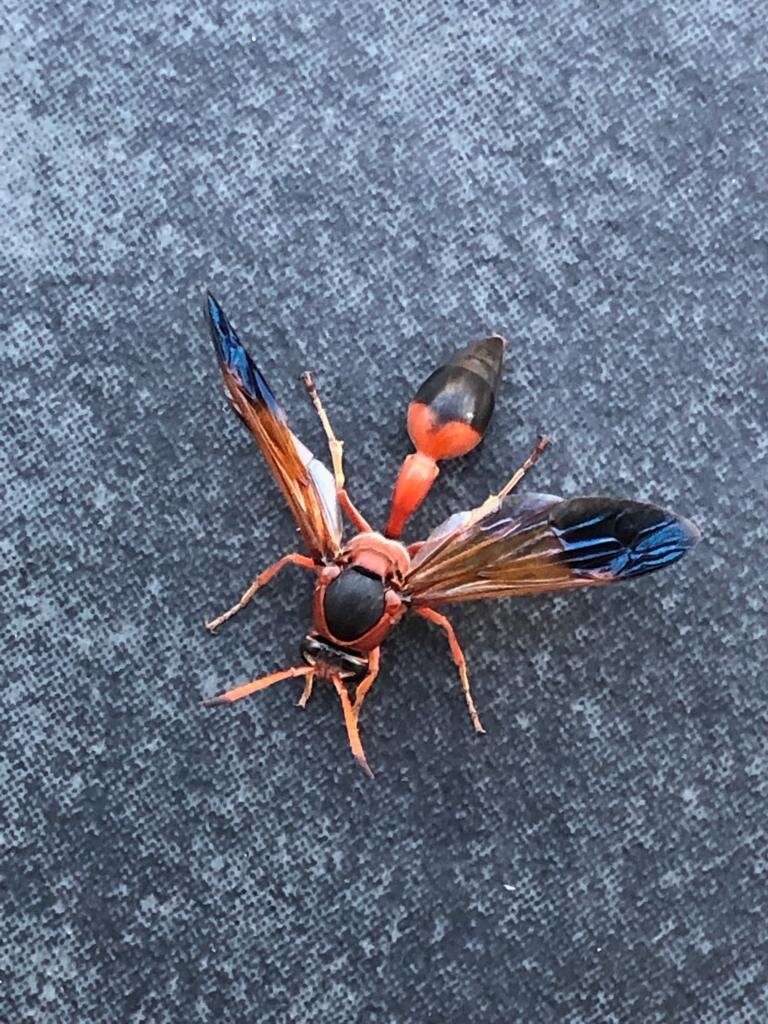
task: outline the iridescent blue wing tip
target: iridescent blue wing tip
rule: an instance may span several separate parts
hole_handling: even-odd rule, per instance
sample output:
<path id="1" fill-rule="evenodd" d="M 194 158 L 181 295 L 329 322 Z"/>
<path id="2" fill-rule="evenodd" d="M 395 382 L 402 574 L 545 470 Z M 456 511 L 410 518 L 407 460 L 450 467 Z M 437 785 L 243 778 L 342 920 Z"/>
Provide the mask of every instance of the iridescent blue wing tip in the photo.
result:
<path id="1" fill-rule="evenodd" d="M 285 414 L 265 378 L 243 346 L 220 304 L 209 290 L 206 295 L 205 310 L 211 336 L 218 359 L 222 368 L 236 375 L 248 397 L 257 403 L 265 405 L 273 415 L 284 421 Z"/>
<path id="2" fill-rule="evenodd" d="M 701 539 L 701 532 L 695 524 L 666 510 L 645 503 L 595 497 L 570 499 L 555 507 L 550 515 L 550 524 L 563 547 L 562 558 L 576 576 L 626 579 L 652 572 L 674 563 L 684 556 Z"/>
<path id="3" fill-rule="evenodd" d="M 624 578 L 645 574 L 675 563 L 691 550 L 701 538 L 701 531 L 691 521 L 662 510 L 656 510 L 659 514 L 658 519 L 640 527 L 628 546 L 626 562 L 619 574 Z"/>

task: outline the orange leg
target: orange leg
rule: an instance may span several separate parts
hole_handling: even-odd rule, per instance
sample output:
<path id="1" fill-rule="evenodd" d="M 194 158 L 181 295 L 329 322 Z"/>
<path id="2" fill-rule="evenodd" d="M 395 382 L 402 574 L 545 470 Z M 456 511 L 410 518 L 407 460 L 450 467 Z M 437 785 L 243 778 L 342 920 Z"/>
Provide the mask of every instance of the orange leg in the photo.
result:
<path id="1" fill-rule="evenodd" d="M 294 667 L 271 674 L 248 682 L 214 697 L 202 701 L 203 706 L 214 706 L 222 704 L 231 704 L 256 692 L 267 688 L 275 683 L 288 678 L 307 676 L 311 682 L 315 672 L 314 666 L 304 665 Z"/>
<path id="2" fill-rule="evenodd" d="M 314 684 L 314 674 L 308 674 L 304 688 L 296 706 L 305 709 L 308 701 L 312 695 Z"/>
<path id="3" fill-rule="evenodd" d="M 345 488 L 337 489 L 337 496 L 340 506 L 351 522 L 359 532 L 373 532 L 372 528 L 365 518 L 354 505 L 349 497 Z"/>
<path id="4" fill-rule="evenodd" d="M 539 435 L 529 455 L 520 467 L 510 478 L 498 493 L 492 494 L 479 506 L 472 511 L 469 518 L 464 525 L 464 529 L 499 509 L 504 498 L 520 483 L 527 473 L 537 462 L 539 458 L 550 444 L 550 439 L 543 435 Z"/>
<path id="5" fill-rule="evenodd" d="M 357 718 L 348 693 L 341 679 L 337 676 L 333 676 L 331 680 L 339 697 L 342 708 L 349 744 L 354 757 L 360 766 L 369 778 L 373 778 L 373 774 L 367 762 L 360 738 L 358 729 Z"/>
<path id="6" fill-rule="evenodd" d="M 266 569 L 254 580 L 235 605 L 214 619 L 205 623 L 205 628 L 213 634 L 225 622 L 236 614 L 249 603 L 256 593 L 286 566 L 292 564 L 308 570 L 313 570 L 317 567 L 311 558 L 295 553 L 291 553 L 284 556 L 271 566 Z"/>
<path id="7" fill-rule="evenodd" d="M 452 657 L 458 669 L 460 682 L 471 720 L 476 732 L 481 733 L 485 732 L 481 722 L 471 693 L 466 662 L 464 655 L 452 625 L 447 617 L 428 607 L 420 607 L 414 609 L 418 615 L 439 626 L 445 632 L 449 645 Z"/>
<path id="8" fill-rule="evenodd" d="M 354 713 L 356 718 L 359 717 L 360 710 L 367 694 L 378 676 L 380 663 L 380 648 L 377 647 L 372 650 L 369 656 L 368 671 L 366 675 L 357 686 L 353 708 Z"/>
<path id="9" fill-rule="evenodd" d="M 343 442 L 338 439 L 335 434 L 323 406 L 311 373 L 305 372 L 302 378 L 311 400 L 319 417 L 328 441 L 337 491 L 337 497 L 341 508 L 358 531 L 363 532 L 372 532 L 372 528 L 352 502 L 345 488 L 345 477 L 343 467 Z"/>
<path id="10" fill-rule="evenodd" d="M 500 500 L 506 497 L 521 481 L 530 469 L 535 465 L 539 458 L 550 444 L 550 439 L 543 435 L 539 435 L 532 450 L 522 465 L 513 475 L 497 495 Z"/>

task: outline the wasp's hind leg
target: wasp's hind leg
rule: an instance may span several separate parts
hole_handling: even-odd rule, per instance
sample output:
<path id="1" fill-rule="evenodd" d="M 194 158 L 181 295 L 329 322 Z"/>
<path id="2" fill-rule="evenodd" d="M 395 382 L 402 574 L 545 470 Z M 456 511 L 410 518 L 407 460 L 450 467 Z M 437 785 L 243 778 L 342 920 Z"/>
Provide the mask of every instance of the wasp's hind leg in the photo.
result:
<path id="1" fill-rule="evenodd" d="M 452 625 L 447 617 L 428 607 L 421 607 L 414 609 L 416 614 L 439 626 L 445 632 L 449 645 L 451 654 L 458 671 L 461 686 L 472 724 L 477 733 L 485 733 L 471 693 L 466 660 Z"/>
<path id="2" fill-rule="evenodd" d="M 345 477 L 343 467 L 343 442 L 337 438 L 334 432 L 319 396 L 312 374 L 307 371 L 301 377 L 320 420 L 327 438 L 330 451 L 338 501 L 341 508 L 358 531 L 363 532 L 371 532 L 372 528 L 350 499 L 345 487 Z"/>
<path id="3" fill-rule="evenodd" d="M 257 576 L 235 605 L 215 618 L 205 623 L 206 629 L 213 633 L 225 622 L 239 612 L 251 601 L 255 594 L 287 565 L 292 564 L 307 570 L 316 570 L 316 565 L 311 558 L 294 552 L 284 556 Z"/>
<path id="4" fill-rule="evenodd" d="M 544 435 L 539 435 L 531 451 L 526 459 L 523 463 L 510 478 L 498 494 L 494 496 L 500 500 L 507 496 L 512 490 L 516 488 L 531 468 L 535 465 L 539 458 L 550 444 L 550 438 Z"/>
<path id="5" fill-rule="evenodd" d="M 504 498 L 514 490 L 529 471 L 537 462 L 550 443 L 550 439 L 543 435 L 539 435 L 531 451 L 523 463 L 515 472 L 498 492 L 490 495 L 483 503 L 471 512 L 469 520 L 464 524 L 465 528 L 499 509 Z"/>

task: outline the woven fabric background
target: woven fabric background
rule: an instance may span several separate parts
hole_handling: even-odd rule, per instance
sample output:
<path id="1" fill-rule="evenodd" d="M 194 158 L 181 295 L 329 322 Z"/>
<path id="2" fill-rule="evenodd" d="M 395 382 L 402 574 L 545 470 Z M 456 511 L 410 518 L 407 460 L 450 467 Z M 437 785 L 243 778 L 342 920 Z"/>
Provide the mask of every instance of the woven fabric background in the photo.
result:
<path id="1" fill-rule="evenodd" d="M 768 1018 L 766 527 L 768 79 L 764 4 L 745 0 L 351 3 L 6 1 L 0 48 L 2 291 L 2 603 L 0 1019 L 8 1024 L 218 1022 L 380 1024 L 763 1024 Z M 289 681 L 232 709 L 200 710 L 199 697 L 292 662 L 309 620 L 310 583 L 291 569 L 214 640 L 201 622 L 233 601 L 256 571 L 296 544 L 295 531 L 257 452 L 227 409 L 201 314 L 205 286 L 219 296 L 309 445 L 322 453 L 323 437 L 297 377 L 313 368 L 346 451 L 351 495 L 379 523 L 406 443 L 403 411 L 415 387 L 451 350 L 495 329 L 510 338 L 504 384 L 486 444 L 444 472 L 409 534 L 415 540 L 452 511 L 478 502 L 520 462 L 539 429 L 555 438 L 527 489 L 634 496 L 670 505 L 704 527 L 703 544 L 676 569 L 603 592 L 456 609 L 487 737 L 472 735 L 444 639 L 427 624 L 408 621 L 386 647 L 383 672 L 364 712 L 364 741 L 377 778 L 368 782 L 350 758 L 336 701 L 325 687 L 304 713 L 293 708 L 301 684 Z"/>

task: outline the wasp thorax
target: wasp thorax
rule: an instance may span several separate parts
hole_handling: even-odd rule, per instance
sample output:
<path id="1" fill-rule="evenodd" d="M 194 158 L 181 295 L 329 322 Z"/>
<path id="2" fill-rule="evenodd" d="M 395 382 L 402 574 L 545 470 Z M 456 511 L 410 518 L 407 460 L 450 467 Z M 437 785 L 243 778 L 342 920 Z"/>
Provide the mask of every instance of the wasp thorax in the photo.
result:
<path id="1" fill-rule="evenodd" d="M 385 585 L 382 577 L 358 566 L 345 568 L 328 586 L 323 601 L 324 618 L 330 635 L 340 641 L 351 642 L 361 638 L 381 620 L 385 610 Z"/>

